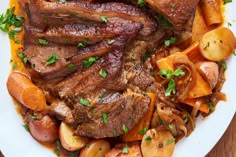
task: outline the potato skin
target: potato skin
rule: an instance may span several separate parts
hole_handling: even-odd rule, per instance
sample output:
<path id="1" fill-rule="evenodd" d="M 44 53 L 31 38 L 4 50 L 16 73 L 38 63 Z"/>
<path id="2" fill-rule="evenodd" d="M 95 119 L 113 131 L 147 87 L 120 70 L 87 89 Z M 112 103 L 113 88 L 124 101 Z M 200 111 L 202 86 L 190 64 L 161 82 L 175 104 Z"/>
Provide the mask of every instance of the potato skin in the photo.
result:
<path id="1" fill-rule="evenodd" d="M 110 144 L 106 141 L 101 139 L 99 140 L 93 140 L 88 143 L 85 147 L 81 149 L 80 154 L 80 156 L 78 157 L 104 157 L 110 149 Z"/>
<path id="2" fill-rule="evenodd" d="M 58 137 L 58 129 L 57 122 L 52 118 L 48 115 L 46 115 L 39 119 L 33 119 L 31 118 L 28 123 L 31 135 L 38 141 L 44 143 L 51 143 L 55 142 Z"/>
<path id="3" fill-rule="evenodd" d="M 63 147 L 64 148 L 69 151 L 76 151 L 80 149 L 86 145 L 88 143 L 89 139 L 84 137 L 76 136 L 74 136 L 74 130 L 68 126 L 68 125 L 63 122 L 60 125 L 59 132 L 59 136 L 61 143 Z"/>

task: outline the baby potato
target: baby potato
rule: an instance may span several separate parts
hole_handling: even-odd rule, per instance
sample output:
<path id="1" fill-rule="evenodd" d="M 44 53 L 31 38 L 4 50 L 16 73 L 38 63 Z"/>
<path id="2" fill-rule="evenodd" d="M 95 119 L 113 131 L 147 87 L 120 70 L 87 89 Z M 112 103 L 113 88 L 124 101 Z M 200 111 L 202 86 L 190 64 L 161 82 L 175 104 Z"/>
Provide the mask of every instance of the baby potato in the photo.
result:
<path id="1" fill-rule="evenodd" d="M 235 47 L 236 41 L 236 40 L 233 33 L 230 29 L 224 27 L 220 27 L 205 34 L 204 35 L 200 41 L 199 45 L 201 54 L 207 59 L 213 61 L 221 61 L 225 59 L 231 55 Z"/>
<path id="2" fill-rule="evenodd" d="M 195 65 L 197 70 L 204 79 L 205 80 L 207 81 L 211 88 L 212 89 L 214 88 L 218 80 L 219 73 L 219 69 L 218 64 L 217 64 L 214 62 L 209 61 L 205 61 L 203 62 L 199 62 L 195 64 L 197 65 Z"/>
<path id="3" fill-rule="evenodd" d="M 175 144 L 175 140 L 171 133 L 169 131 L 161 130 L 151 129 L 147 131 L 142 140 L 141 145 L 141 152 L 142 150 L 143 157 L 171 157 L 174 151 Z"/>
<path id="4" fill-rule="evenodd" d="M 29 129 L 32 136 L 38 141 L 44 143 L 51 143 L 55 142 L 58 137 L 58 127 L 56 121 L 54 119 L 47 115 L 46 115 L 39 119 L 30 119 L 29 122 Z"/>
<path id="5" fill-rule="evenodd" d="M 85 146 L 88 141 L 88 139 L 83 137 L 77 136 L 75 136 L 73 135 L 74 131 L 73 129 L 63 122 L 60 125 L 59 132 L 59 136 L 61 143 L 63 147 L 64 148 L 69 151 L 76 151 L 80 149 Z"/>
<path id="6" fill-rule="evenodd" d="M 110 144 L 106 141 L 101 139 L 99 140 L 93 140 L 88 143 L 86 147 L 82 148 L 80 152 L 80 156 L 78 157 L 104 157 L 110 149 Z"/>
<path id="7" fill-rule="evenodd" d="M 106 157 L 142 157 L 142 155 L 140 147 L 140 143 L 138 142 L 134 142 L 132 143 L 128 143 L 128 144 L 126 143 L 118 144 L 108 152 L 105 156 Z"/>

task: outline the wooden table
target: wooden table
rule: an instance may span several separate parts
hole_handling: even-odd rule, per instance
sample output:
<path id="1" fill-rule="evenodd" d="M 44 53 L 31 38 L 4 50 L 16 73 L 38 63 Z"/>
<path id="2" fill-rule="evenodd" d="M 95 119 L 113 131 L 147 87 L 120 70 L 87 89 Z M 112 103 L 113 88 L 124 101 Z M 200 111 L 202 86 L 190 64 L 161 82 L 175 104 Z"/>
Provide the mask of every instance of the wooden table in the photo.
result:
<path id="1" fill-rule="evenodd" d="M 227 130 L 219 141 L 215 146 L 209 153 L 206 157 L 236 157 L 236 115 L 235 115 L 230 125 Z M 0 157 L 4 157 L 1 155 L 1 151 L 0 153 Z"/>

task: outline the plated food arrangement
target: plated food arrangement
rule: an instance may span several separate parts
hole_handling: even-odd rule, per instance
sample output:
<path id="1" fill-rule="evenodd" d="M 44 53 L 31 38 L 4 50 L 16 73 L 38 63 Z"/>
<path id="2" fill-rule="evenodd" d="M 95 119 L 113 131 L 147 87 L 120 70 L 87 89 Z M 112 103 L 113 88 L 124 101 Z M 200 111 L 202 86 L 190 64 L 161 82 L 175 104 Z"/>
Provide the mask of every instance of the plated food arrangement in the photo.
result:
<path id="1" fill-rule="evenodd" d="M 65 1 L 26 0 L 22 1 L 12 1 L 11 6 L 0 18 L 1 30 L 8 33 L 12 44 L 12 70 L 7 81 L 7 88 L 9 93 L 18 103 L 19 111 L 24 120 L 24 127 L 32 136 L 35 140 L 54 149 L 57 156 L 74 156 L 85 157 L 98 156 L 113 157 L 117 156 L 138 157 L 167 157 L 173 155 L 175 144 L 183 138 L 189 136 L 195 128 L 195 120 L 198 115 L 207 116 L 214 111 L 218 102 L 222 100 L 226 101 L 227 97 L 221 90 L 225 80 L 225 73 L 227 66 L 225 60 L 235 54 L 236 40 L 233 32 L 228 28 L 222 26 L 224 19 L 222 13 L 222 7 L 228 2 L 218 1 L 196 0 L 170 1 L 163 0 L 125 1 L 112 1 L 107 0 L 95 1 Z"/>

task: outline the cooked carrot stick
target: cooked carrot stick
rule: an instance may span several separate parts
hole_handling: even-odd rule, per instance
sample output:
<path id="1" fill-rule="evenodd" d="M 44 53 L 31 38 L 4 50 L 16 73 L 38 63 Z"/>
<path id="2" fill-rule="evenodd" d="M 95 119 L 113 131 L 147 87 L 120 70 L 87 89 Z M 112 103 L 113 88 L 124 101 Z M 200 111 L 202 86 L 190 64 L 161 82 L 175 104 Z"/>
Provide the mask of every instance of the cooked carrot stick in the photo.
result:
<path id="1" fill-rule="evenodd" d="M 133 129 L 130 130 L 127 134 L 122 137 L 122 140 L 125 142 L 133 141 L 142 140 L 143 136 L 145 133 L 145 131 L 149 129 L 150 123 L 154 109 L 156 100 L 156 94 L 152 93 L 147 93 L 147 94 L 151 99 L 151 100 L 148 111 L 147 112 L 144 116 L 139 122 L 139 123 L 136 124 Z M 143 129 L 143 133 L 142 131 Z"/>
<path id="2" fill-rule="evenodd" d="M 7 85 L 8 91 L 15 99 L 26 107 L 35 111 L 40 111 L 45 110 L 47 109 L 46 100 L 44 93 L 38 87 L 32 83 L 30 79 L 25 75 L 19 72 L 12 72 L 9 76 L 7 81 Z"/>

